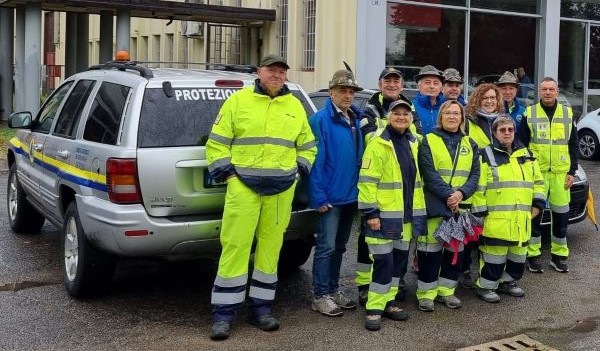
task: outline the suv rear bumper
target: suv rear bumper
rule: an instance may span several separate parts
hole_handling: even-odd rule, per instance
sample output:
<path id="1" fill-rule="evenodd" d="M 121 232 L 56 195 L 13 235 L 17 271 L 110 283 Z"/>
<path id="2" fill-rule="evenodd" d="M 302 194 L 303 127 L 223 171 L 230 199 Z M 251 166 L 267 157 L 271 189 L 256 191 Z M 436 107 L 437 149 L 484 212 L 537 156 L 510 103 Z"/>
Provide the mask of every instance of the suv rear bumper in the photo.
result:
<path id="1" fill-rule="evenodd" d="M 190 216 L 180 216 L 171 218 L 163 217 L 149 217 L 142 205 L 119 205 L 106 201 L 100 201 L 96 197 L 76 195 L 76 199 L 82 225 L 88 240 L 98 247 L 110 253 L 122 256 L 175 256 L 179 255 L 215 258 L 220 254 L 219 235 L 220 231 L 222 214 Z M 317 220 L 317 213 L 309 208 L 292 212 L 291 220 L 285 235 L 285 240 L 303 239 L 312 242 Z M 142 236 L 126 236 L 125 231 L 147 230 L 149 234 Z"/>

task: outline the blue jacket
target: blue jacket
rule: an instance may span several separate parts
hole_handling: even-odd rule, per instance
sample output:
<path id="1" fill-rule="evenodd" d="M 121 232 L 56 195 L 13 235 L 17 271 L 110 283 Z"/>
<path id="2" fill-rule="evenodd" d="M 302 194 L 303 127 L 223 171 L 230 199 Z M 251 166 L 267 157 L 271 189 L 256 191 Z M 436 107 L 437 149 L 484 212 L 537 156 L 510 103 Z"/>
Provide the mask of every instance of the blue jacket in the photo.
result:
<path id="1" fill-rule="evenodd" d="M 525 119 L 525 113 L 526 107 L 521 104 L 517 98 L 514 99 L 514 104 L 512 109 L 509 108 L 507 103 L 503 101 L 504 105 L 504 109 L 506 113 L 509 113 L 515 123 L 515 132 L 518 133 L 520 126 L 522 120 Z"/>
<path id="2" fill-rule="evenodd" d="M 441 106 L 445 99 L 441 93 L 437 98 L 435 105 L 431 105 L 431 97 L 427 96 L 417 93 L 416 97 L 413 99 L 413 103 L 415 110 L 419 117 L 421 125 L 422 135 L 432 132 L 434 128 L 437 124 L 438 113 Z"/>
<path id="3" fill-rule="evenodd" d="M 360 120 L 363 114 L 354 104 L 350 107 L 355 116 L 353 122 L 356 129 L 356 140 L 350 127 L 341 114 L 337 112 L 330 98 L 326 101 L 325 107 L 309 118 L 309 123 L 317 142 L 317 155 L 309 176 L 309 206 L 316 209 L 327 204 L 338 206 L 357 202 L 358 196 L 358 190 L 357 185 L 362 156 L 364 151 L 363 138 L 360 129 Z"/>

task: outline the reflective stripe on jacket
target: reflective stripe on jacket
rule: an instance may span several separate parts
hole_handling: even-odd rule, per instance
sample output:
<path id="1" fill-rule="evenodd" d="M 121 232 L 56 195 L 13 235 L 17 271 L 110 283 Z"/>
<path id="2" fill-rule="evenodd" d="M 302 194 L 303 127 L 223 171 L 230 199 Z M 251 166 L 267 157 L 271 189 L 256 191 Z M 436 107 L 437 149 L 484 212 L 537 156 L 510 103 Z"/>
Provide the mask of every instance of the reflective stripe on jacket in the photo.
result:
<path id="1" fill-rule="evenodd" d="M 526 109 L 527 121 L 531 136 L 529 147 L 536 158 L 542 172 L 551 171 L 557 173 L 565 173 L 569 172 L 571 164 L 569 153 L 569 139 L 571 134 L 573 123 L 573 114 L 571 108 L 561 104 L 557 103 L 556 111 L 551 121 L 539 103 L 533 106 L 530 106 Z"/>
<path id="2" fill-rule="evenodd" d="M 381 135 L 373 139 L 366 147 L 360 172 L 358 187 L 359 191 L 358 206 L 363 213 L 378 211 L 383 228 L 386 221 L 400 224 L 398 235 L 401 231 L 404 214 L 403 185 L 401 169 L 388 131 L 384 130 Z M 417 163 L 418 153 L 418 142 L 415 136 L 411 134 L 409 139 L 413 162 L 415 162 L 416 172 L 415 187 L 413 197 L 413 236 L 426 234 L 426 215 L 422 181 Z M 399 237 L 386 236 L 384 232 L 379 233 L 366 233 L 367 236 L 379 237 L 389 239 L 399 239 Z"/>
<path id="3" fill-rule="evenodd" d="M 495 144 L 485 148 L 482 153 L 482 160 L 479 187 L 472 199 L 472 213 L 487 213 L 484 219 L 483 236 L 521 244 L 528 241 L 531 235 L 531 209 L 533 205 L 542 209 L 545 200 L 544 185 L 544 179 L 536 161 L 524 147 L 520 147 L 510 155 Z"/>
<path id="4" fill-rule="evenodd" d="M 213 125 L 212 130 L 206 145 L 206 155 L 211 176 L 217 180 L 223 180 L 233 168 L 242 182 L 259 194 L 270 195 L 279 193 L 289 188 L 294 182 L 298 173 L 307 175 L 315 159 L 316 151 L 316 144 L 307 119 L 306 113 L 300 101 L 285 88 L 285 92 L 272 98 L 261 92 L 257 86 L 243 88 L 230 96 L 223 105 Z"/>

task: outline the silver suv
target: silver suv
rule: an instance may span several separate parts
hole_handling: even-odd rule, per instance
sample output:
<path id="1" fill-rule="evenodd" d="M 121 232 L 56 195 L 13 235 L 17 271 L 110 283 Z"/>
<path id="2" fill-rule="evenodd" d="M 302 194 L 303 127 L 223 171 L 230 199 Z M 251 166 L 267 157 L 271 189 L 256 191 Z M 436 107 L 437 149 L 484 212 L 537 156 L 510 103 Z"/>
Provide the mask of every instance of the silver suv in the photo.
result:
<path id="1" fill-rule="evenodd" d="M 236 67 L 224 66 L 220 69 L 150 69 L 134 63 L 112 62 L 90 68 L 69 78 L 49 97 L 35 117 L 29 112 L 18 112 L 10 115 L 9 126 L 18 129 L 16 137 L 11 140 L 7 158 L 10 170 L 8 182 L 7 201 L 10 226 L 16 233 L 38 233 L 46 219 L 62 230 L 63 275 L 66 289 L 71 296 L 82 297 L 97 293 L 108 286 L 113 277 L 116 256 L 204 257 L 217 258 L 220 251 L 219 240 L 225 187 L 209 177 L 204 147 L 214 119 L 225 99 L 240 88 L 254 84 L 255 75 L 236 71 Z M 280 271 L 300 266 L 307 260 L 313 244 L 316 220 L 315 213 L 307 207 L 306 185 L 301 184 L 297 190 L 291 219 L 282 249 Z M 288 82 L 291 92 L 303 102 L 309 116 L 315 112 L 314 106 L 300 86 Z"/>

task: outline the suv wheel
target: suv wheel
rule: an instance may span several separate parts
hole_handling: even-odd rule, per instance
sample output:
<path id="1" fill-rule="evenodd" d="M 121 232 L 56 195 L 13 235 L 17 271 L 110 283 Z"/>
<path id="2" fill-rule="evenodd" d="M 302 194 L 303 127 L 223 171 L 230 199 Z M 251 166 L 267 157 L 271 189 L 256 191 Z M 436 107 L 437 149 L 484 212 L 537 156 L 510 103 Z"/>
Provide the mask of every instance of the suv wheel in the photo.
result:
<path id="1" fill-rule="evenodd" d="M 600 151 L 600 147 L 598 139 L 596 135 L 592 132 L 588 130 L 585 130 L 579 133 L 579 152 L 582 159 L 590 160 L 598 158 Z"/>
<path id="2" fill-rule="evenodd" d="M 45 219 L 28 201 L 25 197 L 24 191 L 18 181 L 16 167 L 16 163 L 13 163 L 10 168 L 7 186 L 7 201 L 8 217 L 10 226 L 14 232 L 23 234 L 27 233 L 28 234 L 38 233 L 44 223 Z"/>
<path id="3" fill-rule="evenodd" d="M 301 239 L 284 242 L 280 254 L 278 271 L 284 274 L 295 271 L 307 261 L 312 251 L 313 244 Z"/>
<path id="4" fill-rule="evenodd" d="M 87 240 L 81 224 L 76 204 L 73 200 L 69 205 L 66 211 L 63 228 L 63 279 L 66 290 L 71 296 L 79 298 L 95 295 L 107 290 L 111 282 L 113 275 L 115 266 L 115 262 L 114 258 L 96 248 Z"/>

